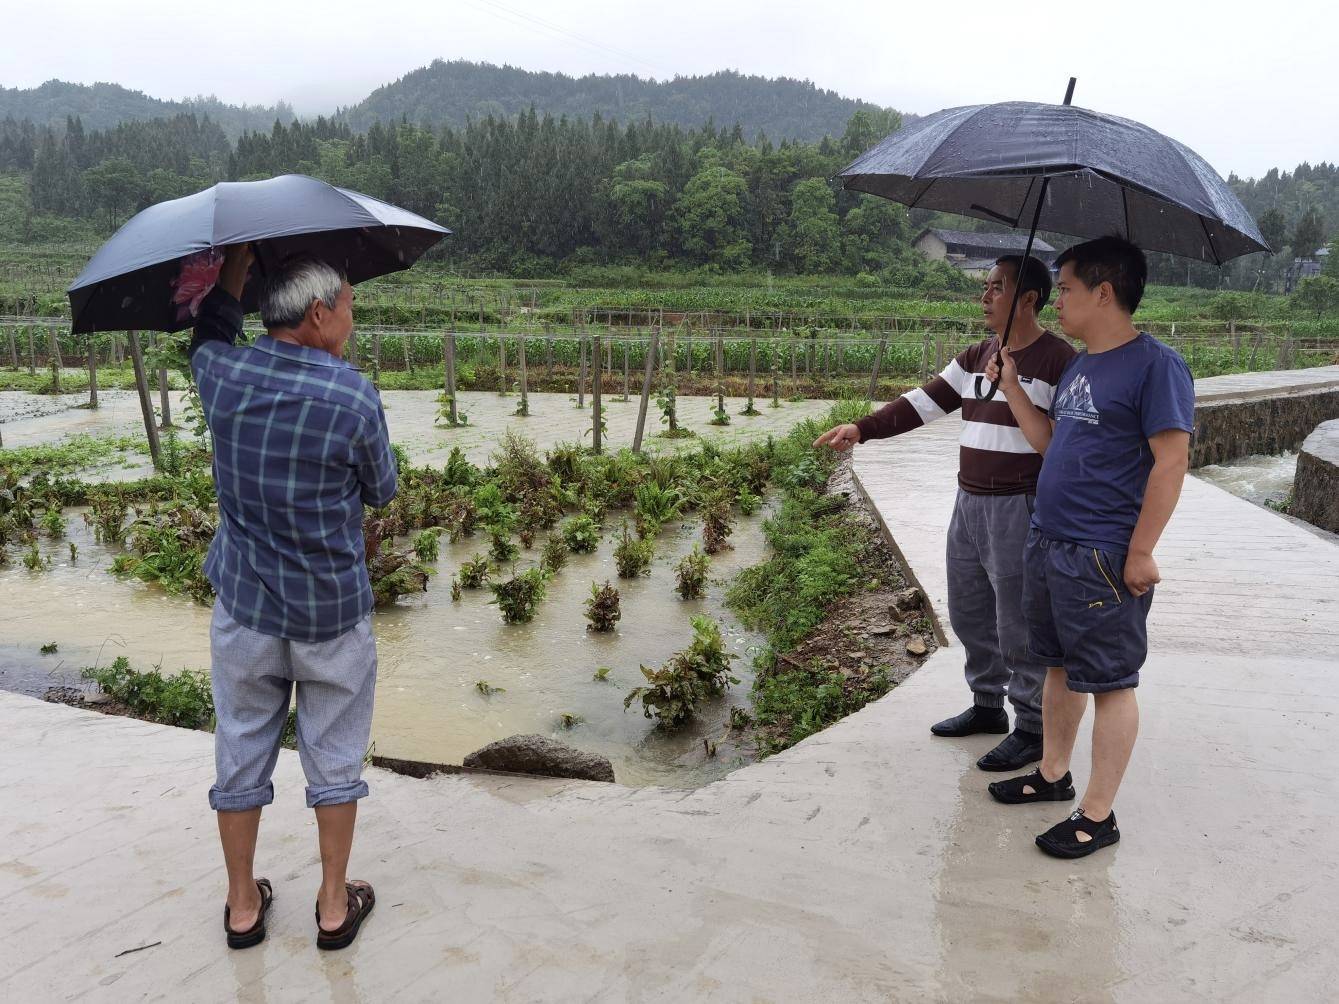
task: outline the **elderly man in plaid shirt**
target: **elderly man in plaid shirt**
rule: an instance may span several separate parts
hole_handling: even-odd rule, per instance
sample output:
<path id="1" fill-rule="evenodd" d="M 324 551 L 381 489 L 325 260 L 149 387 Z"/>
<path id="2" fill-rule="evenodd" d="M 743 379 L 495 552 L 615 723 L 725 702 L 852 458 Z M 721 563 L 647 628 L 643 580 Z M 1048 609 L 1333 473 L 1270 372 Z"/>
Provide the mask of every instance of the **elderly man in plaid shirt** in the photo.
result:
<path id="1" fill-rule="evenodd" d="M 224 924 L 229 947 L 242 948 L 262 942 L 273 890 L 268 880 L 254 878 L 253 865 L 261 808 L 273 801 L 272 775 L 295 686 L 298 753 L 307 779 L 306 801 L 316 814 L 323 873 L 316 909 L 318 947 L 339 949 L 351 943 L 375 901 L 370 884 L 346 880 L 358 800 L 369 792 L 360 774 L 369 739 L 377 661 L 370 621 L 373 599 L 366 567 L 362 526 L 364 504 L 383 507 L 396 492 L 396 468 L 378 395 L 366 379 L 341 357 L 353 327 L 351 286 L 337 270 L 311 258 L 290 259 L 267 274 L 259 308 L 267 333 L 250 346 L 235 344 L 242 327 L 241 297 L 253 256 L 248 245 L 227 248 L 217 286 L 202 303 L 188 354 L 214 444 L 214 472 L 221 520 L 204 568 L 217 593 L 211 629 L 211 675 L 216 714 L 216 781 L 208 797 L 217 814 L 229 884 Z"/>

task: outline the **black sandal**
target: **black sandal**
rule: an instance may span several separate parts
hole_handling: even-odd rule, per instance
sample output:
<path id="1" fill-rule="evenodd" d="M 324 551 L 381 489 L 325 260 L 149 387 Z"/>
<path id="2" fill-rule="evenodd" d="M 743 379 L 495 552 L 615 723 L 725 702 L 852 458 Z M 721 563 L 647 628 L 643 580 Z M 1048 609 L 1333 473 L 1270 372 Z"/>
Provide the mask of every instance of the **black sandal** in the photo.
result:
<path id="1" fill-rule="evenodd" d="M 1036 838 L 1037 845 L 1047 854 L 1059 858 L 1072 859 L 1084 857 L 1101 848 L 1119 842 L 1120 836 L 1113 811 L 1104 821 L 1093 821 L 1086 816 L 1083 809 L 1079 808 L 1067 818 Z M 1079 833 L 1085 834 L 1091 839 L 1079 840 Z"/>
<path id="2" fill-rule="evenodd" d="M 327 931 L 320 927 L 319 900 L 317 905 L 316 916 L 318 926 L 317 947 L 323 950 L 336 950 L 345 948 L 355 940 L 362 923 L 371 912 L 375 904 L 375 895 L 370 883 L 346 883 L 348 898 L 348 911 L 344 922 L 337 930 Z"/>
<path id="3" fill-rule="evenodd" d="M 260 878 L 255 881 L 261 895 L 261 905 L 256 922 L 249 930 L 238 932 L 233 930 L 230 925 L 230 908 L 225 904 L 224 924 L 228 947 L 232 949 L 244 949 L 261 943 L 266 937 L 265 921 L 267 912 L 273 900 L 272 886 L 268 879 Z"/>
<path id="4" fill-rule="evenodd" d="M 1053 782 L 1045 781 L 1039 768 L 1029 774 L 991 783 L 988 787 L 988 791 L 997 801 L 1007 804 L 1023 804 L 1047 801 L 1062 801 L 1074 799 L 1075 795 L 1071 774 L 1067 772 L 1060 778 Z M 1024 791 L 1030 787 L 1032 792 Z"/>

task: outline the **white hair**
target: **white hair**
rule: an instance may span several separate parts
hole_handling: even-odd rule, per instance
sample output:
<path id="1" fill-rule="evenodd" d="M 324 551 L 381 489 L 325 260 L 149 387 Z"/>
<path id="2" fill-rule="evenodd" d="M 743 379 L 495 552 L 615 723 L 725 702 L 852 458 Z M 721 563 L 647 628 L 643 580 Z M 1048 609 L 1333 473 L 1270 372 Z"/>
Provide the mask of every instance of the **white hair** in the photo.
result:
<path id="1" fill-rule="evenodd" d="M 263 324 L 267 329 L 296 327 L 302 323 L 308 309 L 316 299 L 332 310 L 346 280 L 343 274 L 329 264 L 308 256 L 301 256 L 286 260 L 268 276 L 260 300 L 260 311 Z"/>

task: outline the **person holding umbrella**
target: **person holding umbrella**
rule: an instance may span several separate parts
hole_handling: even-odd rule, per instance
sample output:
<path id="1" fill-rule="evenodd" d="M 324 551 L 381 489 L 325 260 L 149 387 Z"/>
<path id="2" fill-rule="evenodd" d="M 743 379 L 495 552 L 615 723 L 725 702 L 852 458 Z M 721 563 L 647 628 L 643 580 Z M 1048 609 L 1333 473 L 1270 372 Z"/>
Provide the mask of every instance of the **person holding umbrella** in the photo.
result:
<path id="1" fill-rule="evenodd" d="M 450 230 L 384 201 L 301 174 L 247 182 L 223 182 L 195 194 L 147 207 L 102 245 L 68 290 L 75 333 L 129 329 L 135 354 L 137 327 L 170 332 L 194 326 L 188 356 L 213 444 L 219 525 L 203 566 L 217 596 L 210 628 L 217 778 L 208 795 L 216 816 L 229 880 L 223 923 L 228 946 L 243 949 L 264 941 L 273 884 L 253 874 L 261 807 L 274 800 L 271 780 L 295 687 L 297 751 L 308 782 L 305 799 L 316 815 L 323 876 L 316 904 L 317 947 L 336 950 L 352 943 L 376 901 L 370 883 L 346 880 L 358 802 L 369 790 L 361 775 L 370 733 L 377 660 L 370 620 L 373 605 L 362 529 L 364 505 L 386 506 L 397 489 L 397 470 L 378 393 L 342 356 L 353 329 L 353 283 L 408 268 Z M 249 346 L 236 345 L 245 313 L 258 310 L 268 333 Z M 140 386 L 147 425 L 153 422 L 145 386 Z M 247 282 L 253 264 L 264 280 Z"/>
<path id="2" fill-rule="evenodd" d="M 1080 244 L 1059 255 L 1057 312 L 1064 331 L 1087 346 L 1062 374 L 1048 420 L 1034 405 L 1020 382 L 1015 350 L 1004 348 L 1001 362 L 991 359 L 986 376 L 999 383 L 1025 437 L 1044 458 L 1026 550 L 1024 597 L 1032 650 L 1048 666 L 1043 697 L 1044 755 L 1037 771 L 988 786 L 996 800 L 1011 804 L 1072 799 L 1075 794 L 1068 766 L 1089 694 L 1094 694 L 1092 774 L 1079 809 L 1035 839 L 1042 851 L 1060 858 L 1080 858 L 1121 839 L 1112 807 L 1137 736 L 1138 710 L 1135 692 L 1147 653 L 1146 619 L 1160 575 L 1152 553 L 1176 506 L 1189 464 L 1189 441 L 1194 428 L 1194 384 L 1189 368 L 1174 350 L 1135 328 L 1131 317 L 1142 299 L 1148 269 L 1142 252 L 1128 241 L 1113 236 Z"/>
<path id="3" fill-rule="evenodd" d="M 261 810 L 274 799 L 271 779 L 295 686 L 298 750 L 308 782 L 305 800 L 316 816 L 323 874 L 316 909 L 318 948 L 335 949 L 350 945 L 376 901 L 371 884 L 346 880 L 358 802 L 369 791 L 361 773 L 370 733 L 377 662 L 370 617 L 373 601 L 364 555 L 363 506 L 386 506 L 397 491 L 397 473 L 379 397 L 370 383 L 341 357 L 353 327 L 353 289 L 335 267 L 304 255 L 271 266 L 258 299 L 267 334 L 249 347 L 234 344 L 242 329 L 242 297 L 253 255 L 249 244 L 227 247 L 217 284 L 201 303 L 188 355 L 214 445 L 214 472 L 221 520 L 203 567 L 217 593 L 211 629 L 211 677 L 217 723 L 215 733 L 217 779 L 208 796 L 217 818 L 229 883 L 224 925 L 229 947 L 242 948 L 262 942 L 273 887 L 252 874 Z"/>
<path id="4" fill-rule="evenodd" d="M 1031 657 L 1022 606 L 1023 548 L 1029 528 L 1041 458 L 1023 435 L 1004 400 L 978 400 L 972 388 L 1000 347 L 1000 335 L 1011 327 L 1015 357 L 1031 403 L 1041 416 L 1050 406 L 1056 382 L 1075 352 L 1064 340 L 1042 328 L 1037 316 L 1050 297 L 1052 282 L 1046 266 L 1035 257 L 1001 256 L 986 278 L 980 305 L 991 336 L 964 350 L 930 383 L 911 391 L 855 423 L 835 426 L 814 443 L 844 450 L 856 444 L 902 434 L 961 408 L 958 489 L 946 549 L 949 619 L 966 652 L 964 671 L 974 702 L 966 711 L 931 726 L 933 735 L 948 737 L 1010 733 L 1005 739 L 976 762 L 983 771 L 1013 771 L 1039 760 L 1042 753 L 1042 687 L 1046 668 Z M 1004 704 L 1006 694 L 1015 712 L 1012 733 Z"/>

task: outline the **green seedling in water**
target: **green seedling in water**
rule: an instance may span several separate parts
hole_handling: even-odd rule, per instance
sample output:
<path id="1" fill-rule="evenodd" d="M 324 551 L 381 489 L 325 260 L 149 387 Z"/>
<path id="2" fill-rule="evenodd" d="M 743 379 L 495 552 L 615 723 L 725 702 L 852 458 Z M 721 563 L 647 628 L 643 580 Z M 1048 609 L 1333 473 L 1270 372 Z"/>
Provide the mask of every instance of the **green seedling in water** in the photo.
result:
<path id="1" fill-rule="evenodd" d="M 48 564 L 39 551 L 35 540 L 28 551 L 24 553 L 24 563 L 26 568 L 30 571 L 40 571 Z"/>
<path id="2" fill-rule="evenodd" d="M 77 560 L 78 548 L 74 541 L 69 541 L 69 551 L 71 564 L 74 564 Z"/>
<path id="3" fill-rule="evenodd" d="M 599 682 L 607 682 L 612 667 L 603 666 L 596 669 L 593 676 L 593 680 Z"/>
<path id="4" fill-rule="evenodd" d="M 53 641 L 53 642 L 42 645 L 40 649 L 41 654 L 46 655 L 55 654 L 58 650 L 58 643 Z"/>
<path id="5" fill-rule="evenodd" d="M 451 585 L 451 596 L 452 602 L 460 602 L 462 598 L 462 586 L 458 577 L 453 577 Z"/>
<path id="6" fill-rule="evenodd" d="M 475 685 L 475 689 L 486 698 L 497 693 L 505 692 L 505 688 L 500 687 L 496 687 L 484 680 L 478 680 Z"/>
<path id="7" fill-rule="evenodd" d="M 584 718 L 579 715 L 564 712 L 560 716 L 559 722 L 563 729 L 569 730 L 579 725 L 584 723 Z"/>

